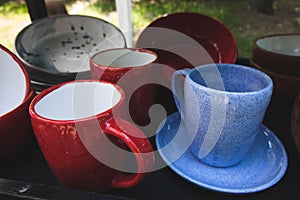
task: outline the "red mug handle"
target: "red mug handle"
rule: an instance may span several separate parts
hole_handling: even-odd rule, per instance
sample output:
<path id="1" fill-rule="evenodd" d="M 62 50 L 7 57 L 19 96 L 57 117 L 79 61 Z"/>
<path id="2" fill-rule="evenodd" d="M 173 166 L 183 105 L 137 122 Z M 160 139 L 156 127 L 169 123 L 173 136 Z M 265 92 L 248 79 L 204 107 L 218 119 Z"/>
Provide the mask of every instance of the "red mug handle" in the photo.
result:
<path id="1" fill-rule="evenodd" d="M 111 183 L 111 187 L 116 188 L 126 188 L 131 187 L 137 184 L 142 181 L 145 175 L 145 172 L 149 172 L 152 168 L 154 163 L 154 155 L 151 143 L 150 142 L 147 137 L 143 134 L 141 130 L 140 130 L 132 124 L 122 119 L 116 119 L 110 118 L 102 127 L 102 129 L 106 135 L 107 134 L 114 136 L 120 139 L 127 145 L 134 155 L 136 160 L 138 169 L 137 173 L 133 174 L 126 174 L 120 173 Z"/>

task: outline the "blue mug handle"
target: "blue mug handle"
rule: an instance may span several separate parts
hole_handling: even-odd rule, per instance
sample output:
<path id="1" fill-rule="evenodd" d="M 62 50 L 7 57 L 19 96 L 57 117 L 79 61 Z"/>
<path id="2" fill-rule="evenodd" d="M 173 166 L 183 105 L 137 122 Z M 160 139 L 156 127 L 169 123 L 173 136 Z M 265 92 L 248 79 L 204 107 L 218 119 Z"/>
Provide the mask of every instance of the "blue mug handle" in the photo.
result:
<path id="1" fill-rule="evenodd" d="M 173 97 L 177 108 L 180 114 L 182 115 L 182 110 L 181 108 L 183 104 L 184 91 L 183 86 L 185 75 L 186 77 L 191 70 L 190 68 L 187 68 L 185 69 L 178 70 L 173 74 L 172 79 L 172 85 Z"/>

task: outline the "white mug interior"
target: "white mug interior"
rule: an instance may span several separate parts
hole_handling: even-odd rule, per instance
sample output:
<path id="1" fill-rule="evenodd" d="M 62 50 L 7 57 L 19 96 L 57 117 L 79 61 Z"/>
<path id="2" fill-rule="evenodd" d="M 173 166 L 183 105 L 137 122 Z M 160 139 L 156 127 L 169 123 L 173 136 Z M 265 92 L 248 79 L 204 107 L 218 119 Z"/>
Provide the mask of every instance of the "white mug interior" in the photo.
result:
<path id="1" fill-rule="evenodd" d="M 35 112 L 39 115 L 45 118 L 53 120 L 76 120 L 85 118 L 95 116 L 108 110 L 114 107 L 121 99 L 121 94 L 115 86 L 109 83 L 106 83 L 94 81 L 89 81 L 85 82 L 72 82 L 65 84 L 58 88 L 52 91 L 39 100 L 34 107 Z"/>
<path id="2" fill-rule="evenodd" d="M 109 50 L 101 52 L 94 56 L 93 60 L 96 64 L 104 66 L 118 67 L 122 68 L 123 67 L 130 67 L 143 66 L 151 63 L 155 61 L 156 57 L 154 54 L 136 49 L 111 49 L 113 50 Z"/>
<path id="3" fill-rule="evenodd" d="M 256 42 L 257 45 L 262 48 L 269 51 L 280 54 L 294 56 L 300 56 L 300 35 L 279 35 L 277 36 L 267 37 L 259 39 Z"/>
<path id="4" fill-rule="evenodd" d="M 2 49 L 0 49 L 0 64 L 1 62 L 0 71 L 0 94 L 1 92 L 0 99 L 0 116 L 1 116 L 11 111 L 15 108 L 19 106 L 24 100 L 26 96 L 27 86 L 27 81 L 26 76 L 24 72 L 20 66 L 9 53 Z"/>

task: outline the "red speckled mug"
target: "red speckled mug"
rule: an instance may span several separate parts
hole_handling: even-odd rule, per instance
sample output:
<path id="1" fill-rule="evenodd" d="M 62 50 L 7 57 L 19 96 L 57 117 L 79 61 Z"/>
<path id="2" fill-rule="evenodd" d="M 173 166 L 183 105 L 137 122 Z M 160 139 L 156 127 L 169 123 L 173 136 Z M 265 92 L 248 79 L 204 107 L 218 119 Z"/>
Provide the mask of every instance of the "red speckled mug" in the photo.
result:
<path id="1" fill-rule="evenodd" d="M 122 110 L 122 103 L 124 99 L 124 93 L 122 89 L 113 83 L 88 80 L 74 81 L 59 84 L 45 90 L 36 96 L 30 104 L 30 115 L 35 135 L 41 149 L 52 171 L 62 185 L 77 189 L 93 191 L 102 191 L 108 188 L 125 188 L 133 186 L 140 182 L 144 177 L 146 172 L 151 171 L 154 161 L 154 157 L 151 145 L 148 139 L 140 130 L 130 123 L 119 117 Z"/>

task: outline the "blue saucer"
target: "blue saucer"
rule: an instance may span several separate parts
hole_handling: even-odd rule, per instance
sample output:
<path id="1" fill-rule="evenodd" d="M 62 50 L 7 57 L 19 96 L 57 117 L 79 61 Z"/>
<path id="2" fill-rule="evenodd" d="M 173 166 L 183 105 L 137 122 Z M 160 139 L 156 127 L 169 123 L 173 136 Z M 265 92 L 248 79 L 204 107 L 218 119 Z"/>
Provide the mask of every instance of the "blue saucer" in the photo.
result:
<path id="1" fill-rule="evenodd" d="M 156 135 L 156 142 L 157 148 L 161 156 L 171 169 L 187 180 L 206 189 L 222 192 L 231 193 L 248 193 L 257 192 L 269 188 L 278 182 L 286 172 L 288 161 L 286 152 L 281 142 L 272 131 L 262 124 L 261 132 L 257 137 L 253 146 L 244 159 L 234 166 L 225 168 L 220 168 L 209 166 L 201 162 L 193 155 L 189 149 L 179 148 L 187 144 L 187 142 L 183 137 L 184 133 L 180 128 L 181 120 L 179 113 L 174 113 L 167 118 L 160 126 Z M 181 150 L 184 153 L 178 154 Z M 171 154 L 177 154 L 175 156 Z"/>

